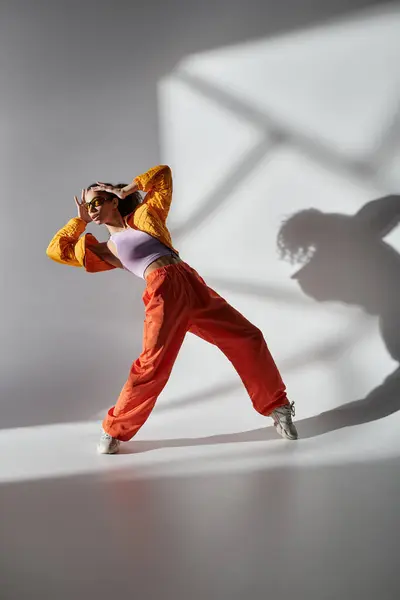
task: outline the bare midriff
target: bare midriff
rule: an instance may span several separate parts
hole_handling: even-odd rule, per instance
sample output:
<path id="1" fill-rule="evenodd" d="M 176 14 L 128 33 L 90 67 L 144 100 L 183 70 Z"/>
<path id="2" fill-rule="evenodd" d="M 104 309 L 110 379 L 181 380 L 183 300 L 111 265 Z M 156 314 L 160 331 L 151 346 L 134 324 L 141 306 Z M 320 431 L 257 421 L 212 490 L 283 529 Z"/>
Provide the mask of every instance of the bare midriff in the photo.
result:
<path id="1" fill-rule="evenodd" d="M 159 258 L 150 264 L 146 269 L 144 273 L 144 278 L 146 278 L 152 272 L 164 266 L 165 266 L 178 263 L 183 261 L 178 257 L 170 256 L 164 256 Z"/>

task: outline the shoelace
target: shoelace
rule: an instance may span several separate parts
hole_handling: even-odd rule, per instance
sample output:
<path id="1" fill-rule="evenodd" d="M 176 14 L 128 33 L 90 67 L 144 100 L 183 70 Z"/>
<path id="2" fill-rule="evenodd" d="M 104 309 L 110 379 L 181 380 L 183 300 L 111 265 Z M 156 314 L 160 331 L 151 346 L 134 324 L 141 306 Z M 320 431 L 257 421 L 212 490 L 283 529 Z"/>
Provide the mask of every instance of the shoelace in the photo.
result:
<path id="1" fill-rule="evenodd" d="M 289 405 L 285 405 L 277 409 L 276 408 L 276 413 L 284 417 L 288 417 L 289 416 L 294 417 L 295 415 L 295 404 L 293 400 Z"/>

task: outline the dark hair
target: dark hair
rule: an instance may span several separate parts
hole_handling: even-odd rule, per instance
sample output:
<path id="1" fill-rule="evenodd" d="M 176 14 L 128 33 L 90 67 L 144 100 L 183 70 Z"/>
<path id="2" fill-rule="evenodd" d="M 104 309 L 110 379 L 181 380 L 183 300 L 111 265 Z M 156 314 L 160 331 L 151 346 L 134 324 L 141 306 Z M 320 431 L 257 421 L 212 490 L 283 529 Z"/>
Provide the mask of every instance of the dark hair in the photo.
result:
<path id="1" fill-rule="evenodd" d="M 122 217 L 125 217 L 132 213 L 142 201 L 142 196 L 140 192 L 136 191 L 122 199 L 119 198 L 114 194 L 110 192 L 102 192 L 111 199 L 115 197 L 118 199 L 118 210 Z M 119 189 L 125 188 L 127 184 L 123 183 L 120 183 L 116 185 L 109 183 L 105 183 L 105 185 L 115 187 Z M 94 183 L 88 186 L 87 190 L 97 187 L 98 183 Z"/>

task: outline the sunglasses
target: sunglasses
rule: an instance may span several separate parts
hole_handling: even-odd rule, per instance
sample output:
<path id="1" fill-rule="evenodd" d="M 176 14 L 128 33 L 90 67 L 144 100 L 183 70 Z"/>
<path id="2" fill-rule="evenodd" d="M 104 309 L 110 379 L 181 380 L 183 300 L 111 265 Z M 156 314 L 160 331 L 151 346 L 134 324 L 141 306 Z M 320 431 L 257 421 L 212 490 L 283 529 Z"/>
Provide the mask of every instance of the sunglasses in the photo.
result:
<path id="1" fill-rule="evenodd" d="M 94 198 L 89 202 L 85 202 L 84 205 L 89 212 L 90 210 L 98 208 L 104 204 L 104 203 L 110 199 L 99 196 L 98 196 Z"/>

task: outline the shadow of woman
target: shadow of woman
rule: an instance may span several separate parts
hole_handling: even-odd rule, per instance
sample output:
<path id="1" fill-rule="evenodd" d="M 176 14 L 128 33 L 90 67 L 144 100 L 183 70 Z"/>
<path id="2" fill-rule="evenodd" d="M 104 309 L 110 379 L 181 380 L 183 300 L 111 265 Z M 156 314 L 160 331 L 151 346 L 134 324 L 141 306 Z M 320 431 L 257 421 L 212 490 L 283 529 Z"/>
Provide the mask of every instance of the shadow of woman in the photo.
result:
<path id="1" fill-rule="evenodd" d="M 389 354 L 396 362 L 400 363 L 400 254 L 383 239 L 397 226 L 400 220 L 400 195 L 390 195 L 370 201 L 354 215 L 327 213 L 314 209 L 307 209 L 294 214 L 283 223 L 278 234 L 278 247 L 281 257 L 295 264 L 303 264 L 293 276 L 305 294 L 319 302 L 339 302 L 361 307 L 365 312 L 378 318 L 381 335 Z M 384 417 L 400 409 L 400 383 L 399 368 L 364 399 L 340 407 L 306 421 L 310 432 L 315 429 L 312 423 L 321 431 L 325 432 L 340 427 L 362 423 Z"/>

